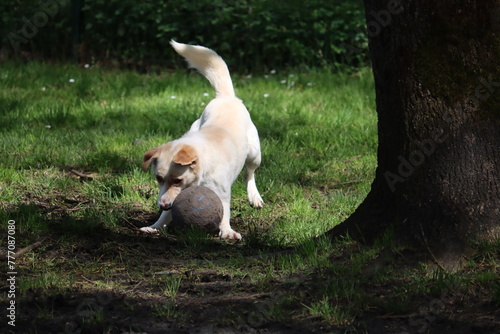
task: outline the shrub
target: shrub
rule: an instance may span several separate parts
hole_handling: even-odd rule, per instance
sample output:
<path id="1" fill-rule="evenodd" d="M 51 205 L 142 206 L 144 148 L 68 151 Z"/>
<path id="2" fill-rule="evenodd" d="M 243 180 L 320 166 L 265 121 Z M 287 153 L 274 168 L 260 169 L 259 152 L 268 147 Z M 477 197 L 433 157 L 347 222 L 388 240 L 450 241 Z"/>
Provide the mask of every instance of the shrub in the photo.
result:
<path id="1" fill-rule="evenodd" d="M 16 0 L 12 1 L 0 1 L 0 34 L 1 38 L 0 51 L 1 58 L 8 56 L 16 56 L 27 59 L 39 58 L 42 57 L 48 59 L 64 59 L 71 55 L 71 25 L 70 0 Z"/>
<path id="2" fill-rule="evenodd" d="M 80 22 L 81 38 L 79 53 L 82 61 L 116 61 L 121 64 L 142 65 L 158 64 L 170 66 L 179 61 L 177 56 L 168 48 L 168 41 L 172 38 L 181 42 L 205 45 L 217 50 L 232 67 L 240 70 L 304 66 L 310 67 L 345 64 L 356 66 L 366 62 L 366 37 L 365 32 L 362 1 L 316 0 L 303 1 L 235 0 L 186 1 L 182 0 L 159 1 L 147 0 L 139 2 L 132 0 L 86 0 L 81 8 Z M 5 20 L 2 30 L 19 31 L 25 21 L 22 17 L 30 17 L 46 3 L 51 2 L 57 3 L 61 8 L 57 15 L 53 15 L 40 33 L 22 46 L 22 52 L 52 58 L 69 57 L 71 53 L 71 12 L 74 16 L 79 11 L 71 10 L 70 0 L 48 0 L 40 2 L 30 0 L 8 5 L 0 5 Z M 77 9 L 81 0 L 73 0 L 73 6 Z M 10 41 L 4 36 L 2 42 L 4 48 Z M 58 55 L 53 54 L 54 45 L 58 45 Z M 351 52 L 354 44 L 357 52 Z"/>

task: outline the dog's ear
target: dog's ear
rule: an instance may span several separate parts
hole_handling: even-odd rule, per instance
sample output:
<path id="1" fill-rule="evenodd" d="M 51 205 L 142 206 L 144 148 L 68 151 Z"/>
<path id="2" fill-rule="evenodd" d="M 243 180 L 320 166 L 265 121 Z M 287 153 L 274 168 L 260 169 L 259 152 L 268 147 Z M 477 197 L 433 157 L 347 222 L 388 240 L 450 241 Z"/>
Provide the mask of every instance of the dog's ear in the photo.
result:
<path id="1" fill-rule="evenodd" d="M 184 166 L 191 165 L 193 168 L 197 161 L 198 157 L 196 152 L 194 148 L 190 146 L 186 145 L 180 149 L 174 157 L 173 160 L 174 163 L 179 164 Z"/>
<path id="2" fill-rule="evenodd" d="M 154 160 L 158 157 L 159 149 L 160 148 L 153 148 L 145 153 L 143 162 L 142 166 L 142 170 L 145 172 L 147 171 L 149 166 L 152 162 Z"/>

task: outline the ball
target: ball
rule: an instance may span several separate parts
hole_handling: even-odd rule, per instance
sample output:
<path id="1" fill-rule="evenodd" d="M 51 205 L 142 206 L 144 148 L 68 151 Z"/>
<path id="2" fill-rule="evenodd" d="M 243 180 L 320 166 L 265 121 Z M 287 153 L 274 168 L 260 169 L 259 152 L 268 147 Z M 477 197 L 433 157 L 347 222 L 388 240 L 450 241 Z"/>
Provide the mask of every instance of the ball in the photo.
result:
<path id="1" fill-rule="evenodd" d="M 176 197 L 172 206 L 172 227 L 179 229 L 194 227 L 200 228 L 211 234 L 219 233 L 219 225 L 223 216 L 223 206 L 221 201 L 217 194 L 209 188 L 202 186 L 193 186 L 185 189 Z"/>

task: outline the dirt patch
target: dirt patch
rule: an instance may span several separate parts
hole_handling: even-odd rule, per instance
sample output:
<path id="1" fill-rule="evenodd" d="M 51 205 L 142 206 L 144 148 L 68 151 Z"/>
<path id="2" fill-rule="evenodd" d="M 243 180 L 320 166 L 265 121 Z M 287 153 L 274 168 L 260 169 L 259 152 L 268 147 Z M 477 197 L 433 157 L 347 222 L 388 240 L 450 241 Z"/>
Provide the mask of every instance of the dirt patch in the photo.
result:
<path id="1" fill-rule="evenodd" d="M 331 250 L 323 249 L 303 257 L 324 259 L 329 264 L 302 264 L 293 269 L 293 256 L 305 250 L 270 248 L 230 243 L 211 238 L 200 240 L 191 237 L 162 234 L 153 236 L 142 234 L 136 228 L 152 223 L 157 215 L 129 206 L 118 225 L 112 228 L 98 224 L 80 234 L 62 227 L 74 212 L 91 206 L 91 199 L 79 197 L 71 198 L 55 194 L 50 197 L 30 195 L 24 207 L 2 205 L 13 217 L 29 207 L 29 213 L 45 219 L 46 228 L 38 233 L 27 233 L 23 243 L 31 244 L 43 239 L 42 244 L 17 260 L 17 313 L 15 333 L 317 333 L 389 333 L 402 334 L 425 333 L 455 334 L 476 333 L 500 333 L 499 295 L 498 278 L 489 279 L 489 286 L 474 280 L 465 280 L 466 285 L 439 286 L 439 277 L 428 287 L 411 282 L 417 275 L 402 274 L 418 271 L 418 266 L 409 264 L 411 257 L 406 254 L 388 256 L 383 252 L 368 256 L 362 261 L 355 260 L 362 250 L 360 245 L 347 243 L 341 247 L 333 245 Z M 487 265 L 483 263 L 469 270 L 481 271 Z M 8 301 L 3 293 L 0 301 L 3 309 Z M 13 329 L 1 322 L 2 333 Z M 83 218 L 74 223 L 89 223 Z M 9 286 L 4 285 L 1 292 L 6 292 Z"/>

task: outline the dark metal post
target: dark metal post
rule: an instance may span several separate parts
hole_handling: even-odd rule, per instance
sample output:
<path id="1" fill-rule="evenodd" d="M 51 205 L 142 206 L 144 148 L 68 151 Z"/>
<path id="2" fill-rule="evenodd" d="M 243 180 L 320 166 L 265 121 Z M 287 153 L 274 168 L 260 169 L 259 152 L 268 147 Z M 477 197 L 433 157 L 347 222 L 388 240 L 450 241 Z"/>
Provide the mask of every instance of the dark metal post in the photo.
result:
<path id="1" fill-rule="evenodd" d="M 72 23 L 72 54 L 74 62 L 79 62 L 79 49 L 81 33 L 81 13 L 83 4 L 83 0 L 73 0 L 71 9 Z"/>

